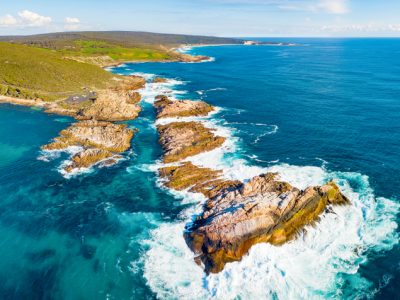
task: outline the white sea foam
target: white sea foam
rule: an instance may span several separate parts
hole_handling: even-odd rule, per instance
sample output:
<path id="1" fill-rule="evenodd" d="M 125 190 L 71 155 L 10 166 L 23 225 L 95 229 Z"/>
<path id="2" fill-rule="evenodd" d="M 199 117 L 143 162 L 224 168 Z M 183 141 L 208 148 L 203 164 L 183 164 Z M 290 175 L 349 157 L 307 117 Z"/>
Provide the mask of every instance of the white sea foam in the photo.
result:
<path id="1" fill-rule="evenodd" d="M 153 74 L 139 73 L 135 72 L 137 73 L 132 73 L 132 75 L 136 75 L 144 77 L 147 81 L 147 84 L 141 89 L 138 91 L 141 93 L 143 101 L 148 103 L 153 104 L 156 96 L 161 95 L 165 95 L 172 99 L 176 99 L 181 97 L 182 95 L 186 94 L 186 91 L 177 90 L 173 87 L 180 85 L 184 85 L 185 82 L 173 79 L 168 79 L 168 81 L 164 83 L 154 83 L 150 81 L 157 75 Z"/>
<path id="2" fill-rule="evenodd" d="M 208 57 L 210 58 L 199 61 L 182 62 L 179 63 L 186 64 L 195 64 L 204 63 L 215 62 L 216 60 L 216 58 L 214 57 Z"/>
<path id="3" fill-rule="evenodd" d="M 70 172 L 66 172 L 64 169 L 72 164 L 71 159 L 73 156 L 84 150 L 81 146 L 70 146 L 60 150 L 42 150 L 37 158 L 39 160 L 47 162 L 60 158 L 62 153 L 66 153 L 68 155 L 68 159 L 62 161 L 57 169 L 58 171 L 64 178 L 69 179 L 75 177 L 79 175 L 92 173 L 94 171 L 94 167 L 99 167 L 101 168 L 109 166 L 104 163 L 111 158 L 106 158 L 97 162 L 97 163 L 92 166 L 88 168 L 75 168 Z M 120 156 L 119 155 L 111 157 L 113 159 L 118 163 L 121 161 L 126 160 L 126 157 Z M 128 155 L 132 155 L 129 152 Z"/>
<path id="4" fill-rule="evenodd" d="M 298 186 L 320 183 L 330 178 L 334 178 L 340 184 L 343 191 L 352 202 L 352 206 L 334 207 L 332 213 L 323 214 L 318 226 L 308 226 L 305 234 L 291 242 L 279 247 L 268 244 L 259 244 L 252 247 L 249 253 L 239 262 L 227 264 L 222 272 L 206 276 L 193 261 L 193 255 L 186 245 L 182 236 L 185 222 L 190 219 L 192 211 L 188 212 L 187 219 L 180 222 L 163 224 L 151 233 L 151 239 L 146 242 L 150 249 L 145 253 L 144 275 L 149 285 L 159 298 L 202 299 L 321 299 L 329 297 L 338 298 L 343 297 L 340 287 L 345 284 L 341 274 L 353 275 L 355 279 L 352 286 L 346 288 L 352 290 L 354 296 L 360 296 L 368 292 L 369 281 L 357 274 L 360 264 L 366 261 L 368 252 L 373 250 L 378 251 L 391 249 L 398 241 L 395 218 L 400 206 L 396 202 L 383 198 L 375 198 L 367 177 L 356 173 L 327 173 L 322 168 L 281 165 L 278 170 L 284 173 L 282 177 Z M 360 188 L 356 190 L 350 187 L 351 181 L 356 181 Z"/>
<path id="5" fill-rule="evenodd" d="M 322 216 L 318 226 L 307 226 L 305 233 L 295 240 L 280 247 L 264 244 L 254 245 L 242 261 L 227 264 L 222 272 L 206 276 L 200 267 L 194 261 L 194 256 L 185 243 L 183 233 L 186 223 L 190 222 L 194 214 L 201 212 L 201 204 L 204 200 L 204 196 L 187 192 L 168 191 L 182 201 L 182 204 L 194 203 L 191 207 L 183 212 L 180 221 L 162 223 L 155 229 L 151 231 L 151 237 L 143 242 L 148 250 L 143 254 L 144 276 L 148 285 L 160 299 L 305 299 L 342 298 L 343 294 L 340 288 L 346 284 L 346 289 L 353 293 L 354 298 L 368 293 L 369 281 L 357 273 L 361 264 L 367 261 L 369 252 L 391 249 L 398 241 L 395 218 L 399 210 L 399 204 L 389 199 L 375 197 L 367 177 L 357 173 L 329 173 L 324 168 L 309 166 L 295 166 L 284 164 L 263 168 L 251 165 L 245 160 L 236 155 L 238 148 L 238 141 L 234 136 L 232 129 L 222 126 L 218 120 L 207 118 L 186 119 L 201 121 L 204 125 L 215 130 L 216 134 L 226 137 L 227 141 L 220 148 L 188 158 L 196 165 L 223 170 L 225 178 L 245 180 L 264 172 L 278 172 L 281 179 L 301 189 L 311 185 L 319 185 L 333 178 L 340 186 L 343 192 L 352 202 L 352 206 L 334 207 L 331 213 L 327 213 Z M 140 166 L 143 170 L 155 172 L 164 164 L 158 161 L 156 165 Z M 344 283 L 343 274 L 352 275 L 354 280 Z M 148 102 L 152 103 L 157 93 L 149 91 Z M 171 122 L 172 119 L 157 122 Z M 261 127 L 266 124 L 254 124 Z M 162 188 L 162 183 L 159 179 L 158 183 Z M 159 88 L 153 85 L 150 89 Z"/>

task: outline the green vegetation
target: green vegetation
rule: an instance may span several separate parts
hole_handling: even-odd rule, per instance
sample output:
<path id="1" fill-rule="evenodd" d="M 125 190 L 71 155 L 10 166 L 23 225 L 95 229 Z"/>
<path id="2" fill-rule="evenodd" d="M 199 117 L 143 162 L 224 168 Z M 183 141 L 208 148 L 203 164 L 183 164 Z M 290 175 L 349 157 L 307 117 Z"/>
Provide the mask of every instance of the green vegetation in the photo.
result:
<path id="1" fill-rule="evenodd" d="M 52 100 L 65 98 L 68 96 L 81 93 L 83 88 L 98 89 L 105 88 L 114 75 L 96 66 L 75 61 L 63 58 L 61 54 L 55 51 L 0 42 L 0 94 L 15 97 L 31 99 L 41 98 L 44 100 Z"/>
<path id="2" fill-rule="evenodd" d="M 173 55 L 167 53 L 167 51 L 163 51 L 155 49 L 140 48 L 136 47 L 131 48 L 123 47 L 117 45 L 113 45 L 102 41 L 90 40 L 79 40 L 73 42 L 73 46 L 66 47 L 60 51 L 63 55 L 68 56 L 101 56 L 106 55 L 117 61 L 126 61 L 149 60 L 168 60 L 173 59 Z"/>
<path id="3" fill-rule="evenodd" d="M 64 49 L 73 45 L 74 41 L 98 41 L 126 48 L 138 48 L 161 49 L 160 45 L 167 47 L 175 47 L 184 44 L 238 44 L 243 43 L 243 40 L 230 38 L 225 38 L 205 36 L 180 35 L 174 34 L 164 34 L 144 32 L 122 31 L 91 31 L 86 32 L 70 32 L 43 34 L 28 36 L 18 36 L 0 37 L 0 41 L 5 41 L 29 45 L 57 50 Z"/>
<path id="4" fill-rule="evenodd" d="M 200 36 L 194 36 L 148 33 L 143 32 L 71 32 L 67 33 L 56 33 L 28 36 L 18 36 L 0 37 L 0 95 L 30 99 L 40 98 L 48 101 L 66 98 L 71 95 L 81 94 L 83 86 L 92 89 L 104 88 L 114 75 L 107 72 L 98 67 L 111 65 L 117 63 L 129 61 L 146 61 L 177 60 L 181 58 L 180 54 L 169 49 L 182 44 L 214 44 L 241 43 L 241 40 Z"/>

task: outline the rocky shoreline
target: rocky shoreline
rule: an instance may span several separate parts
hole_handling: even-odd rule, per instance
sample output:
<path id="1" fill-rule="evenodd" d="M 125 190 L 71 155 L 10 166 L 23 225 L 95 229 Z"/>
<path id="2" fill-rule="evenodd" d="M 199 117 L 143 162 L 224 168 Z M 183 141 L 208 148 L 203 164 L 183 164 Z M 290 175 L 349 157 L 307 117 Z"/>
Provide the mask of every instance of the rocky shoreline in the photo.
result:
<path id="1" fill-rule="evenodd" d="M 291 240 L 304 230 L 304 226 L 317 222 L 322 214 L 330 211 L 331 205 L 349 205 L 349 201 L 341 192 L 338 186 L 331 181 L 322 186 L 314 186 L 301 190 L 279 179 L 279 175 L 274 173 L 262 174 L 244 182 L 224 178 L 223 171 L 198 166 L 189 160 L 192 156 L 219 148 L 224 144 L 225 138 L 217 135 L 200 121 L 195 121 L 191 118 L 185 120 L 185 117 L 204 117 L 216 109 L 203 101 L 173 100 L 164 95 L 159 95 L 154 103 L 158 122 L 165 124 L 157 126 L 160 143 L 164 151 L 163 161 L 165 165 L 157 171 L 165 186 L 174 190 L 200 193 L 206 197 L 202 212 L 186 228 L 184 235 L 187 244 L 195 255 L 195 261 L 204 267 L 205 273 L 216 273 L 221 271 L 227 263 L 240 260 L 254 244 L 266 242 L 276 245 L 280 245 Z"/>
<path id="2" fill-rule="evenodd" d="M 59 101 L 47 102 L 40 99 L 33 100 L 7 97 L 0 97 L 0 102 L 26 106 L 33 106 L 42 108 L 47 113 L 69 116 L 74 118 L 78 121 L 65 129 L 49 144 L 42 146 L 44 152 L 54 151 L 61 152 L 67 152 L 73 147 L 73 154 L 63 167 L 63 172 L 68 174 L 92 167 L 100 163 L 104 166 L 110 166 L 116 164 L 121 157 L 121 153 L 130 149 L 130 142 L 134 135 L 134 130 L 130 129 L 124 124 L 114 124 L 117 122 L 135 119 L 141 110 L 139 103 L 142 98 L 138 91 L 146 84 L 145 78 L 137 76 L 128 76 L 124 79 L 116 78 L 114 83 L 109 88 L 91 93 L 95 97 L 87 97 L 85 93 Z"/>
<path id="3" fill-rule="evenodd" d="M 166 187 L 176 190 L 202 194 L 206 199 L 201 213 L 188 224 L 183 235 L 188 246 L 195 255 L 195 261 L 204 267 L 205 273 L 216 273 L 221 271 L 227 263 L 241 260 L 253 245 L 267 242 L 277 246 L 291 240 L 304 230 L 305 226 L 317 222 L 322 214 L 330 211 L 332 205 L 346 205 L 351 204 L 333 181 L 320 186 L 314 186 L 301 190 L 279 179 L 279 174 L 269 173 L 258 175 L 246 182 L 225 178 L 223 170 L 207 168 L 195 164 L 190 159 L 197 155 L 220 148 L 226 143 L 226 137 L 219 136 L 215 130 L 206 126 L 199 118 L 204 118 L 217 109 L 203 101 L 169 99 L 167 95 L 158 95 L 154 103 L 158 124 L 159 141 L 163 149 L 163 165 L 158 171 L 160 177 Z M 29 106 L 37 106 L 43 108 L 46 112 L 74 117 L 78 121 L 64 130 L 50 143 L 42 147 L 43 151 L 67 151 L 72 147 L 76 150 L 62 170 L 68 174 L 100 164 L 107 166 L 115 164 L 129 148 L 134 131 L 126 126 L 115 122 L 131 120 L 137 117 L 141 109 L 139 105 L 141 97 L 138 92 L 146 83 L 144 78 L 136 76 L 128 76 L 124 79 L 116 78 L 116 84 L 106 90 L 98 91 L 94 97 L 79 97 L 52 102 L 4 97 L 0 97 L 0 102 Z M 166 78 L 155 78 L 154 83 L 165 84 Z"/>

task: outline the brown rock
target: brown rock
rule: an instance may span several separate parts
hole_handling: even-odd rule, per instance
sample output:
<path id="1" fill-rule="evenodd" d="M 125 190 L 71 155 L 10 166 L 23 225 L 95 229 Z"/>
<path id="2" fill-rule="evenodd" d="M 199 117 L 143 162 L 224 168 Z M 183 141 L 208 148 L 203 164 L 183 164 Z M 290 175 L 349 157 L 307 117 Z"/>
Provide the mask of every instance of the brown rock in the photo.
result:
<path id="1" fill-rule="evenodd" d="M 165 83 L 169 81 L 165 78 L 160 77 L 156 77 L 153 79 L 153 83 Z"/>
<path id="2" fill-rule="evenodd" d="M 113 156 L 113 153 L 109 151 L 100 149 L 92 148 L 90 148 L 78 153 L 73 156 L 71 160 L 72 164 L 66 167 L 65 169 L 68 173 L 75 169 L 86 168 L 88 168 L 96 164 L 101 161 L 111 157 Z"/>
<path id="3" fill-rule="evenodd" d="M 296 233 L 306 225 L 316 221 L 328 205 L 335 204 L 346 204 L 350 202 L 341 193 L 335 183 L 331 182 L 321 187 L 311 187 L 305 190 L 301 191 L 287 183 L 275 180 L 276 174 L 269 173 L 255 177 L 247 183 L 221 190 L 206 203 L 203 214 L 192 224 L 188 227 L 185 233 L 185 238 L 189 246 L 203 263 L 207 272 L 220 272 L 226 263 L 240 260 L 243 255 L 247 253 L 252 245 L 262 242 L 267 242 L 278 245 L 283 243 L 295 237 Z"/>
<path id="4" fill-rule="evenodd" d="M 71 172 L 74 168 L 89 167 L 97 163 L 118 153 L 124 152 L 130 148 L 130 142 L 134 134 L 133 130 L 127 128 L 127 126 L 123 124 L 115 124 L 108 122 L 103 122 L 92 120 L 87 121 L 82 121 L 74 124 L 60 132 L 60 136 L 55 138 L 53 142 L 42 147 L 43 150 L 63 150 L 71 146 L 80 146 L 83 150 L 72 157 L 71 165 L 66 168 L 66 172 Z"/>
<path id="5" fill-rule="evenodd" d="M 213 134 L 212 130 L 207 128 L 202 124 L 198 122 L 176 122 L 165 125 L 156 126 L 160 136 L 159 140 L 165 152 L 164 159 L 164 163 L 175 162 L 183 159 L 203 152 L 210 151 L 219 147 L 224 143 L 225 139 L 224 137 L 216 136 Z"/>
<path id="6" fill-rule="evenodd" d="M 210 60 L 210 57 L 206 56 L 199 55 L 197 56 L 185 54 L 180 54 L 179 59 L 182 62 L 192 62 L 190 63 L 202 62 Z"/>
<path id="7" fill-rule="evenodd" d="M 138 115 L 141 109 L 136 100 L 140 100 L 140 97 L 138 97 L 138 93 L 130 90 L 127 91 L 123 90 L 119 90 L 108 89 L 98 93 L 98 97 L 92 105 L 86 108 L 79 112 L 78 119 L 94 119 L 102 121 L 121 121 L 135 119 Z"/>
<path id="8" fill-rule="evenodd" d="M 196 166 L 189 162 L 185 162 L 179 165 L 161 168 L 159 171 L 160 177 L 164 179 L 167 187 L 177 190 L 184 190 L 189 189 L 190 192 L 201 193 L 209 198 L 215 195 L 219 190 L 240 184 L 238 181 L 227 181 L 221 178 L 222 171 L 209 169 L 210 168 L 203 168 Z"/>
<path id="9" fill-rule="evenodd" d="M 214 107 L 203 101 L 179 100 L 172 101 L 168 97 L 164 96 L 158 96 L 158 100 L 154 103 L 157 113 L 157 118 L 177 117 L 200 116 L 207 116 L 210 112 L 214 111 Z"/>

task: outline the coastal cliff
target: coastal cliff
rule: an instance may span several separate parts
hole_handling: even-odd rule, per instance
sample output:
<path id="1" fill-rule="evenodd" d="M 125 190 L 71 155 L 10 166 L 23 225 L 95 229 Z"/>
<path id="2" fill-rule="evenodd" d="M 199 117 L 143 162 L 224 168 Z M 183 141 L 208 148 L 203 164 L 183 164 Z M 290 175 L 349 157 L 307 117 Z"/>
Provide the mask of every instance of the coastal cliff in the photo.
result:
<path id="1" fill-rule="evenodd" d="M 163 161 L 167 164 L 158 171 L 166 187 L 179 191 L 186 191 L 203 194 L 207 199 L 203 206 L 203 212 L 187 225 L 184 235 L 187 244 L 195 255 L 195 261 L 203 266 L 207 274 L 221 272 L 226 263 L 240 260 L 254 244 L 266 242 L 276 245 L 280 245 L 291 240 L 308 225 L 317 222 L 322 214 L 329 210 L 330 205 L 346 205 L 350 203 L 333 181 L 320 186 L 314 186 L 301 190 L 279 179 L 279 175 L 274 173 L 261 174 L 245 182 L 225 179 L 223 170 L 207 168 L 196 165 L 189 160 L 192 156 L 221 147 L 226 139 L 215 134 L 213 130 L 204 126 L 201 121 L 185 121 L 184 117 L 194 117 L 205 116 L 216 109 L 202 101 L 174 100 L 161 95 L 156 98 L 154 105 L 159 121 L 165 120 L 166 124 L 156 126 L 160 136 L 160 143 L 164 151 Z M 169 122 L 167 118 L 176 118 Z"/>

